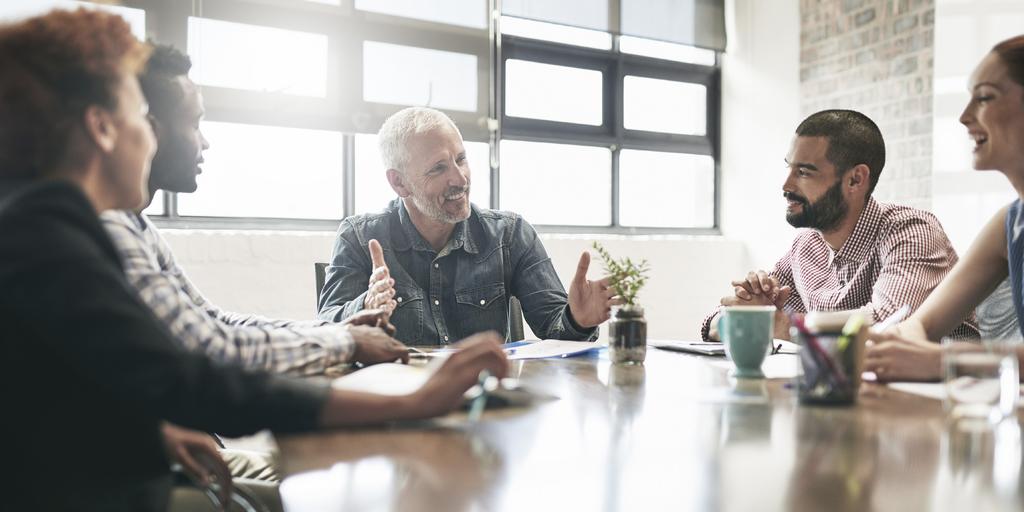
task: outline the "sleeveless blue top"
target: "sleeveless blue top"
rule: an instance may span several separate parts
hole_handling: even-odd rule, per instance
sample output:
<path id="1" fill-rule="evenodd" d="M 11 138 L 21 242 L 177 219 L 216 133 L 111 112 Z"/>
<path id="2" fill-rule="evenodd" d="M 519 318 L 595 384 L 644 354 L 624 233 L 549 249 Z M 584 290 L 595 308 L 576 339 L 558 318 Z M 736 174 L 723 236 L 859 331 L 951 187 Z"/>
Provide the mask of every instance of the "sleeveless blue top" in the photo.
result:
<path id="1" fill-rule="evenodd" d="M 1022 333 L 1024 333 L 1024 297 L 1022 293 L 1024 289 L 1024 218 L 1022 218 L 1022 204 L 1020 199 L 1016 199 L 1009 207 L 1006 218 L 1007 253 L 1009 266 L 1009 278 L 1012 290 L 1013 304 Z"/>

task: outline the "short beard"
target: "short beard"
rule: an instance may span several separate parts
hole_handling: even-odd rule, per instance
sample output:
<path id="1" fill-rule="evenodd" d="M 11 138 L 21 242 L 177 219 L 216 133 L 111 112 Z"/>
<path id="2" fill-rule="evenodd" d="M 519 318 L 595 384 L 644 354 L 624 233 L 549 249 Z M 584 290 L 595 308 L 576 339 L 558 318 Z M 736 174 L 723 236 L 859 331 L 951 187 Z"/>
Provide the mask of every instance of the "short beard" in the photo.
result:
<path id="1" fill-rule="evenodd" d="M 787 197 L 803 201 L 800 213 L 791 213 L 786 215 L 787 222 L 795 228 L 812 228 L 822 232 L 829 232 L 835 229 L 840 224 L 847 214 L 849 207 L 842 194 L 842 177 L 836 183 L 827 190 L 825 194 L 812 204 L 803 198 L 797 198 L 787 195 Z"/>
<path id="2" fill-rule="evenodd" d="M 467 219 L 471 210 L 464 215 L 460 214 L 451 214 L 432 201 L 422 199 L 419 190 L 413 189 L 411 196 L 413 203 L 418 210 L 434 221 L 449 224 L 456 224 Z M 464 189 L 464 194 L 468 203 L 469 189 L 468 184 Z M 449 190 L 448 194 L 454 191 Z"/>

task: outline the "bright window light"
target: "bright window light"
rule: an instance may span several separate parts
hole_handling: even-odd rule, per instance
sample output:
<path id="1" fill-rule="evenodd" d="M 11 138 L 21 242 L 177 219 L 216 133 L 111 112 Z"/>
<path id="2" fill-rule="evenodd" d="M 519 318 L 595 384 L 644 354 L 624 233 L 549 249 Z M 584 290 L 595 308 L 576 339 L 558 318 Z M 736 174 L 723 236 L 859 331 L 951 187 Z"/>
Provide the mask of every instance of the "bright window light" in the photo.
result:
<path id="1" fill-rule="evenodd" d="M 714 160 L 711 156 L 623 149 L 620 153 L 620 222 L 623 226 L 676 228 L 697 227 L 714 227 Z"/>
<path id="2" fill-rule="evenodd" d="M 508 59 L 505 68 L 505 114 L 512 117 L 540 119 L 596 126 L 603 125 L 602 83 L 603 72 L 595 70 L 554 65 L 522 60 Z"/>
<path id="3" fill-rule="evenodd" d="M 356 9 L 373 12 L 416 19 L 481 29 L 486 29 L 488 25 L 487 16 L 487 0 L 355 0 Z"/>
<path id="4" fill-rule="evenodd" d="M 326 97 L 327 79 L 327 57 L 328 39 L 326 35 L 202 18 L 188 17 L 188 52 L 194 63 L 189 77 L 198 83 L 210 86 L 314 97 Z"/>
<path id="5" fill-rule="evenodd" d="M 619 48 L 622 53 L 632 54 L 668 60 L 711 66 L 716 65 L 716 54 L 713 50 L 709 50 L 686 45 L 631 36 L 620 36 L 619 41 Z"/>
<path id="6" fill-rule="evenodd" d="M 478 79 L 477 59 L 475 55 L 371 41 L 365 41 L 363 45 L 363 100 L 370 102 L 401 105 L 426 106 L 443 109 L 472 112 L 477 111 Z"/>
<path id="7" fill-rule="evenodd" d="M 509 140 L 502 140 L 501 145 L 501 165 L 500 208 L 520 213 L 531 224 L 597 226 L 611 225 L 611 153 L 607 148 Z"/>
<path id="8" fill-rule="evenodd" d="M 142 211 L 147 215 L 162 215 L 166 213 L 164 199 L 164 193 L 161 191 L 157 191 L 154 196 L 149 206 Z"/>
<path id="9" fill-rule="evenodd" d="M 377 134 L 355 134 L 355 203 L 354 208 L 356 214 L 378 212 L 384 209 L 389 202 L 397 197 L 386 178 L 386 170 L 379 154 Z M 490 206 L 490 187 L 489 144 L 480 142 L 463 141 L 470 167 L 470 199 L 472 203 L 485 208 Z"/>
<path id="10" fill-rule="evenodd" d="M 178 210 L 181 215 L 320 219 L 341 219 L 343 215 L 343 146 L 341 132 L 204 121 L 201 128 L 212 147 L 205 152 L 204 172 L 198 178 L 199 188 L 196 193 L 178 195 Z"/>
<path id="11" fill-rule="evenodd" d="M 624 79 L 624 125 L 625 129 L 701 136 L 706 134 L 706 87 L 699 84 L 627 75 Z"/>
<path id="12" fill-rule="evenodd" d="M 500 21 L 500 30 L 503 35 L 510 35 L 570 45 L 606 50 L 610 50 L 612 46 L 612 35 L 607 32 L 538 21 L 510 16 L 501 16 Z"/>

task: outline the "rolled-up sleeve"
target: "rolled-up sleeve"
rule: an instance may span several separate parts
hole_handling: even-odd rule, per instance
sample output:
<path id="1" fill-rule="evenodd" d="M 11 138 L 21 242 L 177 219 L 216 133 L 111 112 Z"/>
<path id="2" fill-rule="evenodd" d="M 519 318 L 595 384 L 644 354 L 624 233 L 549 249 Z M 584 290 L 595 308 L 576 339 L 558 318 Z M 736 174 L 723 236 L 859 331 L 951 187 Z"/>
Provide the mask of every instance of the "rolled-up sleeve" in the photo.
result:
<path id="1" fill-rule="evenodd" d="M 595 340 L 599 334 L 598 327 L 587 329 L 581 328 L 573 322 L 568 304 L 568 296 L 536 231 L 532 226 L 517 215 L 509 240 L 512 274 L 511 279 L 512 295 L 518 298 L 522 306 L 524 316 L 534 333 L 544 339 L 555 339 L 589 341 Z"/>

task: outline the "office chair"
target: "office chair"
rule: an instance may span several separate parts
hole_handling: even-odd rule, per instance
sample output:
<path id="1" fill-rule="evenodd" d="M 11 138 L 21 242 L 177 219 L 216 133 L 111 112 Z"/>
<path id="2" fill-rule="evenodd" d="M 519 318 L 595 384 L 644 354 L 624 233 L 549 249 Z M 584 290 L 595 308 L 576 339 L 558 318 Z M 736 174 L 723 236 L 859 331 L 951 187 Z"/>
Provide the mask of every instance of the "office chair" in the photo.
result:
<path id="1" fill-rule="evenodd" d="M 314 265 L 315 274 L 316 310 L 317 312 L 319 309 L 319 304 L 320 298 L 326 279 L 326 271 L 327 263 L 316 262 Z"/>

